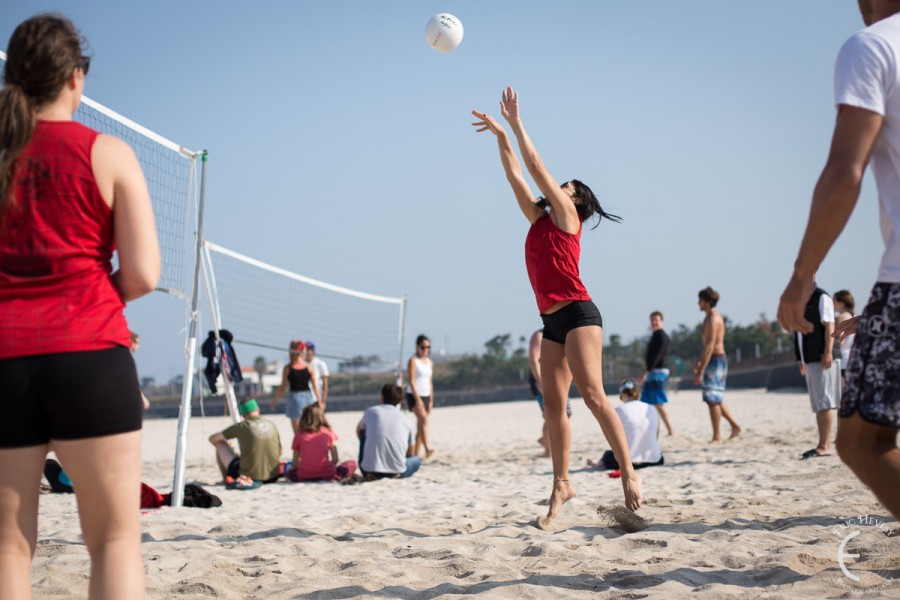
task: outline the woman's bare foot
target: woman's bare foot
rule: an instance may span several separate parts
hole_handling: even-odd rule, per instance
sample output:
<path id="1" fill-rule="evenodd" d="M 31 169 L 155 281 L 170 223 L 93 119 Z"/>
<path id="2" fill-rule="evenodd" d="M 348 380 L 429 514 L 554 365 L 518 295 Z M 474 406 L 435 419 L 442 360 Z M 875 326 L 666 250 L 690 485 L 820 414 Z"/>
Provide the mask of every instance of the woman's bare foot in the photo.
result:
<path id="1" fill-rule="evenodd" d="M 722 442 L 721 438 L 716 438 L 714 437 L 707 443 L 712 444 L 718 444 Z"/>
<path id="2" fill-rule="evenodd" d="M 425 455 L 424 459 L 427 460 L 431 458 L 434 455 L 435 451 L 432 447 L 431 449 L 427 449 Z"/>
<path id="3" fill-rule="evenodd" d="M 742 427 L 736 425 L 732 427 L 731 434 L 728 439 L 733 439 L 739 437 L 739 436 L 742 431 Z"/>
<path id="4" fill-rule="evenodd" d="M 640 507 L 643 500 L 642 493 L 642 480 L 633 470 L 631 475 L 626 475 L 623 471 L 622 476 L 622 482 L 625 500 L 625 505 L 630 511 L 635 511 Z"/>
<path id="5" fill-rule="evenodd" d="M 576 495 L 574 488 L 567 479 L 560 479 L 558 478 L 554 480 L 554 487 L 549 502 L 548 514 L 544 517 L 538 517 L 537 524 L 539 528 L 545 530 L 549 529 L 551 522 L 555 519 L 563 505 L 570 500 Z"/>

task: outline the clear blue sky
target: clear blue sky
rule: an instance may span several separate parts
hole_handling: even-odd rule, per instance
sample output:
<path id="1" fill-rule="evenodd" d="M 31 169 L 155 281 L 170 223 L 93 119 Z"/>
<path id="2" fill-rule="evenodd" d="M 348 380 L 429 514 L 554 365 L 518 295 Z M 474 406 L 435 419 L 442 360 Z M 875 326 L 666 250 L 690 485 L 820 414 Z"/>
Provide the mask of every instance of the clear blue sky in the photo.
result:
<path id="1" fill-rule="evenodd" d="M 773 318 L 807 218 L 812 189 L 826 158 L 834 117 L 832 84 L 834 59 L 842 42 L 862 25 L 855 1 L 775 0 L 735 3 L 703 0 L 628 2 L 565 1 L 325 2 L 63 2 L 22 0 L 0 4 L 0 33 L 5 43 L 17 22 L 41 11 L 58 10 L 74 19 L 94 51 L 86 95 L 187 147 L 209 150 L 206 238 L 251 256 L 323 281 L 387 296 L 409 295 L 406 349 L 421 331 L 452 353 L 479 352 L 494 334 L 527 335 L 541 324 L 524 268 L 523 247 L 527 227 L 502 174 L 494 139 L 472 132 L 470 108 L 497 113 L 500 90 L 508 84 L 518 88 L 524 121 L 546 163 L 559 181 L 576 177 L 591 185 L 607 211 L 622 215 L 624 224 L 605 223 L 583 235 L 582 276 L 604 317 L 606 335 L 619 334 L 626 340 L 645 334 L 650 310 L 663 310 L 668 328 L 698 322 L 696 292 L 709 284 L 721 292 L 721 312 L 737 323 L 752 323 L 762 312 Z M 819 273 L 819 285 L 832 292 L 846 286 L 863 305 L 875 278 L 882 249 L 873 180 L 867 178 L 856 214 Z M 138 370 L 163 380 L 182 371 L 184 304 L 157 294 L 126 309 L 132 327 L 143 335 Z M 424 23 L 437 12 L 453 12 L 465 25 L 465 39 L 455 52 L 440 55 L 423 42 Z"/>

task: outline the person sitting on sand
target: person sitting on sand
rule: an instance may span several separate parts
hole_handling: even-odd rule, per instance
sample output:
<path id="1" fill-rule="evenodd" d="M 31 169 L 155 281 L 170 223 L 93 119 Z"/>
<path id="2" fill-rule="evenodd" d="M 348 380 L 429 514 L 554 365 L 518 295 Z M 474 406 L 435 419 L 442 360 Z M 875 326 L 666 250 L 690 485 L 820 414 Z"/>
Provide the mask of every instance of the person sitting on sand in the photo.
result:
<path id="1" fill-rule="evenodd" d="M 217 463 L 227 487 L 238 489 L 254 489 L 262 483 L 273 483 L 279 478 L 280 458 L 282 449 L 280 437 L 276 426 L 272 421 L 260 417 L 260 410 L 255 399 L 250 398 L 243 401 L 239 406 L 239 411 L 244 420 L 210 436 L 209 440 L 216 448 Z M 238 438 L 240 454 L 236 454 L 228 440 Z"/>
<path id="2" fill-rule="evenodd" d="M 368 481 L 384 478 L 408 478 L 420 468 L 421 460 L 414 452 L 414 432 L 411 424 L 398 407 L 403 398 L 403 388 L 394 384 L 385 384 L 381 391 L 381 404 L 367 408 L 357 427 L 357 434 L 360 440 L 360 469 Z"/>
<path id="3" fill-rule="evenodd" d="M 651 405 L 638 401 L 641 395 L 637 383 L 632 379 L 626 379 L 619 386 L 621 404 L 615 408 L 624 429 L 633 467 L 637 469 L 664 464 L 664 459 L 658 441 L 660 420 L 657 410 Z M 620 468 L 612 450 L 606 450 L 598 462 L 587 460 L 588 466 L 615 470 Z"/>
<path id="4" fill-rule="evenodd" d="M 320 404 L 310 404 L 304 409 L 292 445 L 293 452 L 292 467 L 286 471 L 287 478 L 293 482 L 316 481 L 343 481 L 352 477 L 357 466 L 355 461 L 349 460 L 339 464 L 338 448 L 334 445 L 338 437 L 331 427 Z"/>

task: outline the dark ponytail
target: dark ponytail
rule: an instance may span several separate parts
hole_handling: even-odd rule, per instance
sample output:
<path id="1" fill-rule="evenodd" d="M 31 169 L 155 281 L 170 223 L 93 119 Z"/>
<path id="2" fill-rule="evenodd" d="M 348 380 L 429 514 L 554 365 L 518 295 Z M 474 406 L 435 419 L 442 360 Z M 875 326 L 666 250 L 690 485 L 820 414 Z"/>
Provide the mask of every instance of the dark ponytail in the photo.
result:
<path id="1" fill-rule="evenodd" d="M 599 219 L 592 229 L 596 227 L 603 218 L 615 222 L 620 223 L 623 219 L 616 215 L 605 212 L 602 208 L 598 200 L 590 188 L 579 180 L 573 179 L 561 185 L 571 183 L 574 189 L 574 195 L 576 210 L 582 223 L 596 215 Z M 550 202 L 544 197 L 540 197 L 536 205 L 541 208 L 547 208 Z"/>
<path id="2" fill-rule="evenodd" d="M 4 70 L 4 84 L 0 92 L 0 217 L 4 216 L 12 204 L 12 192 L 17 159 L 32 137 L 35 128 L 37 111 L 44 105 L 56 99 L 75 68 L 80 64 L 85 43 L 77 29 L 69 19 L 57 14 L 46 14 L 33 17 L 19 24 L 11 36 L 7 48 L 7 58 Z"/>
<path id="3" fill-rule="evenodd" d="M 21 152 L 31 138 L 35 124 L 35 111 L 34 107 L 22 88 L 15 84 L 6 83 L 0 91 L 0 217 L 6 214 L 12 201 L 11 192 L 15 162 Z"/>

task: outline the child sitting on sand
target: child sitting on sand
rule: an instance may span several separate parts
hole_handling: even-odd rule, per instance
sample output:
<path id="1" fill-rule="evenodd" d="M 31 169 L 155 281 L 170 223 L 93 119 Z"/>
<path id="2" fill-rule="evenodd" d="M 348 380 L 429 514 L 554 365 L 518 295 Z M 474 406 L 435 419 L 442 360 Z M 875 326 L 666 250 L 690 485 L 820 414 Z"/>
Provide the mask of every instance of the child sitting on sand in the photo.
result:
<path id="1" fill-rule="evenodd" d="M 328 422 L 323 410 L 317 402 L 305 407 L 301 416 L 298 428 L 292 444 L 293 454 L 292 466 L 286 471 L 287 478 L 292 482 L 313 481 L 343 481 L 352 477 L 356 469 L 356 462 L 351 460 L 338 464 L 338 451 L 334 444 L 338 438 Z"/>
<path id="2" fill-rule="evenodd" d="M 632 379 L 626 379 L 619 386 L 621 404 L 615 408 L 624 429 L 634 469 L 665 464 L 658 442 L 659 426 L 659 417 L 655 407 L 639 401 L 640 393 L 637 383 Z M 591 467 L 615 470 L 620 468 L 612 450 L 607 450 L 597 462 L 588 459 L 587 464 Z"/>

